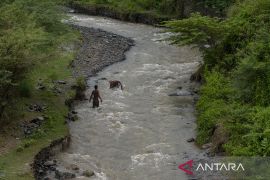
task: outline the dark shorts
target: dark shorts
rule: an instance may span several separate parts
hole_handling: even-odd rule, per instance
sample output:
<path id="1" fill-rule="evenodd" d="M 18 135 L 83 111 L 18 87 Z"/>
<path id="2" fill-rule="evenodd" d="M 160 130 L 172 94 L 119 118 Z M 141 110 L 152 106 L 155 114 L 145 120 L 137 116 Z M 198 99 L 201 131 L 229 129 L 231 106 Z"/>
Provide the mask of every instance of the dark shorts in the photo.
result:
<path id="1" fill-rule="evenodd" d="M 98 108 L 99 106 L 99 100 L 94 100 L 93 103 L 93 108 Z"/>

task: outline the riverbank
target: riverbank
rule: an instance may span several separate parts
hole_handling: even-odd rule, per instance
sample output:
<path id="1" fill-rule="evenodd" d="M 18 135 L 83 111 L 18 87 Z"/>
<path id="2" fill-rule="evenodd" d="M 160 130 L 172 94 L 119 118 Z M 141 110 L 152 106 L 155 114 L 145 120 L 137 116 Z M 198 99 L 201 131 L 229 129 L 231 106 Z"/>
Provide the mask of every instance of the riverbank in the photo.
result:
<path id="1" fill-rule="evenodd" d="M 9 180 L 29 180 L 34 179 L 32 171 L 32 164 L 34 160 L 34 156 L 43 148 L 49 146 L 54 140 L 68 136 L 69 132 L 65 122 L 69 109 L 65 104 L 66 99 L 70 98 L 70 94 L 75 94 L 71 87 L 76 85 L 76 81 L 72 76 L 71 70 L 68 66 L 75 55 L 76 50 L 72 46 L 78 39 L 78 34 L 69 26 L 63 22 L 67 17 L 59 1 L 47 0 L 41 2 L 37 0 L 16 0 L 12 1 L 0 1 L 0 8 L 1 23 L 0 30 L 0 120 L 0 179 Z"/>
<path id="2" fill-rule="evenodd" d="M 160 22 L 166 21 L 173 18 L 173 16 L 168 16 L 155 13 L 151 12 L 141 12 L 129 11 L 121 9 L 118 9 L 111 6 L 100 4 L 88 4 L 76 2 L 70 2 L 68 6 L 76 11 L 74 12 L 91 15 L 109 17 L 115 19 L 119 19 L 117 20 L 132 22 L 137 23 L 141 23 L 151 25 L 159 25 Z"/>
<path id="3" fill-rule="evenodd" d="M 21 180 L 27 180 L 34 179 L 32 171 L 32 165 L 35 155 L 42 149 L 50 145 L 52 141 L 69 136 L 69 130 L 65 123 L 65 117 L 68 113 L 69 109 L 65 104 L 65 101 L 73 91 L 70 87 L 74 85 L 75 80 L 72 76 L 71 71 L 68 67 L 71 61 L 74 57 L 74 50 L 63 52 L 60 56 L 49 59 L 36 65 L 30 73 L 27 76 L 24 81 L 27 83 L 31 90 L 31 97 L 17 98 L 13 105 L 12 109 L 7 109 L 8 113 L 13 117 L 8 117 L 13 120 L 8 122 L 4 121 L 1 131 L 0 164 L 0 179 L 8 180 L 12 180 L 16 179 Z"/>
<path id="4" fill-rule="evenodd" d="M 201 145 L 207 143 L 212 143 L 212 148 L 213 152 L 232 156 L 261 156 L 265 157 L 270 155 L 269 127 L 270 121 L 270 100 L 269 91 L 270 71 L 268 67 L 269 61 L 269 44 L 270 36 L 267 32 L 270 26 L 269 21 L 264 21 L 264 17 L 269 17 L 270 13 L 270 1 L 265 0 L 259 1 L 253 1 L 246 0 L 232 4 L 226 20 L 211 18 L 199 15 L 195 15 L 188 19 L 170 22 L 168 27 L 173 29 L 170 30 L 177 34 L 173 39 L 175 43 L 181 45 L 186 44 L 201 47 L 204 60 L 204 66 L 202 71 L 204 83 L 200 91 L 200 99 L 197 104 L 198 116 L 198 134 L 196 142 Z M 245 38 L 242 37 L 245 33 Z"/>
<path id="5" fill-rule="evenodd" d="M 124 0 L 120 1 L 116 1 L 106 2 L 89 0 L 85 1 L 79 0 L 69 0 L 68 6 L 78 13 L 96 16 L 102 16 L 129 22 L 146 24 L 150 25 L 159 26 L 165 21 L 176 19 L 183 19 L 189 17 L 193 13 L 197 12 L 204 15 L 208 16 L 219 17 L 224 17 L 226 13 L 225 9 L 229 6 L 226 3 L 220 6 L 214 2 L 209 3 L 202 1 L 188 0 L 178 1 L 156 2 L 152 2 L 148 0 L 141 2 L 129 2 Z"/>
<path id="6" fill-rule="evenodd" d="M 80 45 L 79 50 L 77 55 L 71 63 L 72 70 L 73 76 L 78 78 L 80 77 L 89 78 L 93 76 L 107 66 L 117 62 L 123 61 L 125 58 L 125 52 L 129 50 L 134 44 L 133 40 L 112 33 L 106 32 L 98 29 L 76 26 L 72 26 L 76 29 L 81 33 L 82 37 L 82 42 Z M 59 151 L 63 150 L 62 146 L 69 143 L 67 143 L 69 138 L 64 138 L 63 141 L 57 141 L 48 147 L 45 148 L 37 154 L 34 165 L 35 179 L 42 179 L 48 174 L 57 174 L 58 178 L 65 178 L 68 176 L 74 176 L 66 172 L 63 172 L 56 168 L 57 163 L 54 159 L 54 155 L 56 155 Z"/>

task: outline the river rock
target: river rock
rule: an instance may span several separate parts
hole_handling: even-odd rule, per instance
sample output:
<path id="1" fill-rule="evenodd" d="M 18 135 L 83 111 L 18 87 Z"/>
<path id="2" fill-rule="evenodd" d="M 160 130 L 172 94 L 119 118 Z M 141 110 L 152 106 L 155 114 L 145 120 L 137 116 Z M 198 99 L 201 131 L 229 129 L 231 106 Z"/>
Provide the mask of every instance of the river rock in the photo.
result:
<path id="1" fill-rule="evenodd" d="M 40 174 L 44 174 L 44 170 L 41 169 L 37 172 Z"/>
<path id="2" fill-rule="evenodd" d="M 63 80 L 58 80 L 56 81 L 54 82 L 56 83 L 65 85 L 63 84 L 67 84 L 67 82 Z"/>
<path id="3" fill-rule="evenodd" d="M 189 138 L 191 139 L 187 139 L 187 143 L 188 141 L 190 143 L 195 141 L 195 139 L 193 138 Z"/>
<path id="4" fill-rule="evenodd" d="M 62 172 L 58 170 L 56 170 L 55 173 L 55 178 L 61 180 L 71 179 L 76 177 L 77 176 L 73 173 L 67 172 Z"/>
<path id="5" fill-rule="evenodd" d="M 38 85 L 36 87 L 37 90 L 45 90 L 46 89 L 45 85 L 41 84 L 43 83 L 38 83 Z"/>
<path id="6" fill-rule="evenodd" d="M 35 104 L 31 104 L 30 106 L 29 104 L 28 111 L 33 112 L 41 112 L 45 110 L 46 110 L 47 107 L 44 105 Z"/>
<path id="7" fill-rule="evenodd" d="M 180 86 L 176 89 L 178 90 L 182 90 L 183 88 L 184 87 Z"/>
<path id="8" fill-rule="evenodd" d="M 33 123 L 30 123 L 22 125 L 23 131 L 25 136 L 26 135 L 27 137 L 27 135 L 31 135 L 35 130 L 35 129 L 39 127 L 37 124 Z"/>
<path id="9" fill-rule="evenodd" d="M 176 93 L 172 93 L 167 96 L 178 96 L 178 94 Z"/>
<path id="10" fill-rule="evenodd" d="M 69 121 L 73 121 L 73 122 L 78 120 L 78 118 L 77 114 L 75 114 L 71 112 L 70 111 L 66 117 L 67 120 Z"/>
<path id="11" fill-rule="evenodd" d="M 177 78 L 171 76 L 167 76 L 167 77 L 162 78 L 165 80 L 173 80 Z"/>
<path id="12" fill-rule="evenodd" d="M 83 172 L 83 176 L 88 177 L 94 176 L 95 175 L 94 171 L 90 170 L 87 170 Z"/>
<path id="13" fill-rule="evenodd" d="M 69 9 L 68 12 L 70 13 L 74 13 L 77 12 L 73 9 Z"/>
<path id="14" fill-rule="evenodd" d="M 48 167 L 52 166 L 55 166 L 57 164 L 53 161 L 48 161 L 44 163 L 44 166 L 50 166 Z"/>
<path id="15" fill-rule="evenodd" d="M 40 121 L 44 121 L 46 119 L 44 117 L 40 116 L 36 118 L 36 119 Z"/>
<path id="16" fill-rule="evenodd" d="M 30 135 L 34 132 L 35 132 L 36 129 L 40 127 L 45 119 L 44 117 L 40 116 L 36 118 L 35 118 L 28 122 L 23 123 L 21 126 L 23 130 L 25 136 L 26 134 L 26 136 Z"/>
<path id="17" fill-rule="evenodd" d="M 34 124 L 38 126 L 36 127 L 39 127 L 45 119 L 43 118 L 45 117 L 40 117 L 42 116 L 35 118 L 30 121 L 30 124 Z"/>
<path id="18" fill-rule="evenodd" d="M 211 148 L 212 144 L 213 143 L 208 143 L 203 145 L 202 144 L 202 149 L 207 149 Z"/>
<path id="19" fill-rule="evenodd" d="M 54 87 L 52 91 L 56 94 L 61 94 L 63 92 L 61 88 L 55 87 Z"/>
<path id="20" fill-rule="evenodd" d="M 71 164 L 68 169 L 70 169 L 74 171 L 79 171 L 79 167 L 76 165 L 75 164 Z"/>
<path id="21" fill-rule="evenodd" d="M 79 113 L 73 110 L 70 112 L 73 114 L 77 114 Z M 87 98 L 86 100 L 88 100 Z"/>
<path id="22" fill-rule="evenodd" d="M 98 80 L 107 80 L 107 78 L 101 78 Z"/>

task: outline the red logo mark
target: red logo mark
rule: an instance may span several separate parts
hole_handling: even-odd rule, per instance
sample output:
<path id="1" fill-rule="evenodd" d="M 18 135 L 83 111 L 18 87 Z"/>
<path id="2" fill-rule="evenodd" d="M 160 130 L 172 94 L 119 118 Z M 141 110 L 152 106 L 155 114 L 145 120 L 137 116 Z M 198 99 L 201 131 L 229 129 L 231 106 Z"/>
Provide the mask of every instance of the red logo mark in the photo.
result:
<path id="1" fill-rule="evenodd" d="M 179 165 L 179 167 L 178 168 L 186 173 L 190 175 L 193 175 L 193 172 L 191 171 L 193 166 L 193 160 L 191 160 L 183 164 Z M 188 166 L 187 170 L 185 167 L 187 167 Z"/>

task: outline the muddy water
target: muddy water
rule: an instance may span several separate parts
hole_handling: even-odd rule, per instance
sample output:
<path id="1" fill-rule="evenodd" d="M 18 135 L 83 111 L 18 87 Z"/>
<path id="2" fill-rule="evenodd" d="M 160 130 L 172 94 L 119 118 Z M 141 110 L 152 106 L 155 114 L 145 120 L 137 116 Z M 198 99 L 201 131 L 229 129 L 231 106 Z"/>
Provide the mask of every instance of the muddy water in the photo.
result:
<path id="1" fill-rule="evenodd" d="M 130 180 L 177 180 L 187 179 L 184 173 L 177 169 L 178 165 L 184 162 L 191 155 L 200 152 L 193 144 L 185 141 L 190 138 L 195 136 L 194 98 L 191 94 L 191 90 L 194 85 L 189 82 L 190 76 L 197 68 L 201 59 L 197 50 L 186 47 L 180 48 L 159 40 L 169 34 L 159 32 L 163 29 L 148 26 L 122 22 L 106 18 L 71 14 L 77 25 L 97 28 L 134 39 L 136 44 L 126 55 L 126 61 L 112 65 L 88 81 L 90 88 L 87 92 L 88 96 L 94 85 L 98 84 L 104 101 L 99 109 L 92 109 L 88 101 L 75 106 L 80 120 L 70 124 L 70 130 L 72 137 L 71 147 L 67 152 L 58 156 L 63 167 L 72 164 L 79 166 L 80 171 L 92 169 L 96 174 L 89 179 Z M 109 89 L 108 82 L 104 78 L 111 80 L 120 80 L 124 85 L 124 91 Z M 170 94 L 177 94 L 181 96 L 167 96 Z M 77 174 L 77 179 L 84 178 Z"/>

